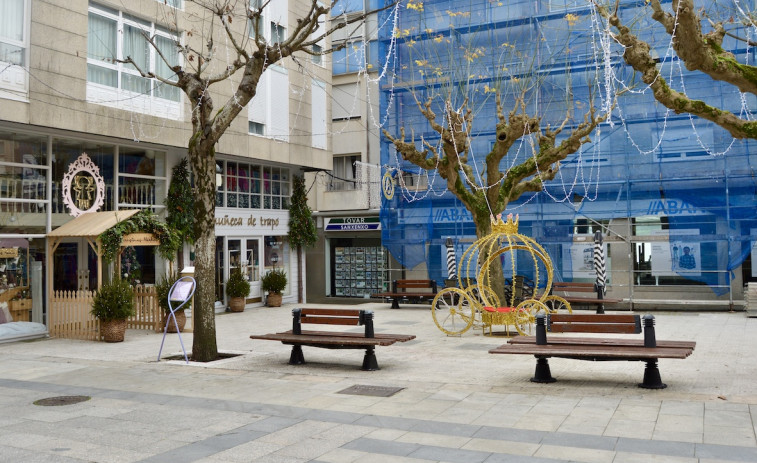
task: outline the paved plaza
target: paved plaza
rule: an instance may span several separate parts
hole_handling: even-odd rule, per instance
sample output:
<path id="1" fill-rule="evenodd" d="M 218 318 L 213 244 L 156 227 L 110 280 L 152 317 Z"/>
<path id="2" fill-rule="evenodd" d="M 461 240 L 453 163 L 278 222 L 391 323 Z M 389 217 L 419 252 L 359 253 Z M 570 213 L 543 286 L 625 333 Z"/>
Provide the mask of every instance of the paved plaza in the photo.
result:
<path id="1" fill-rule="evenodd" d="M 375 331 L 416 334 L 416 340 L 376 349 L 381 371 L 361 372 L 362 351 L 303 348 L 307 365 L 288 366 L 289 347 L 277 342 L 250 340 L 249 335 L 290 329 L 292 304 L 279 308 L 255 308 L 216 316 L 219 350 L 240 355 L 204 365 L 156 360 L 163 333 L 129 330 L 125 342 L 114 344 L 58 339 L 0 345 L 0 462 L 150 462 L 163 463 L 280 462 L 347 463 L 390 462 L 409 463 L 586 462 L 595 463 L 700 462 L 757 462 L 757 321 L 742 313 L 656 313 L 658 339 L 697 340 L 696 352 L 686 360 L 660 360 L 660 368 L 667 390 L 644 390 L 635 386 L 643 377 L 643 362 L 586 362 L 557 358 L 550 361 L 556 384 L 531 384 L 535 361 L 532 356 L 489 355 L 487 350 L 506 342 L 506 338 L 483 336 L 480 330 L 449 338 L 435 327 L 428 305 L 402 305 L 401 310 L 389 310 L 389 304 L 367 303 L 358 307 L 375 310 Z M 47 407 L 32 404 L 42 398 L 81 395 L 92 399 L 77 404 Z M 357 384 L 370 392 L 382 387 L 402 389 L 388 397 L 340 393 Z M 177 334 L 167 336 L 164 354 L 182 353 Z M 191 348 L 191 334 L 183 334 L 184 345 Z"/>

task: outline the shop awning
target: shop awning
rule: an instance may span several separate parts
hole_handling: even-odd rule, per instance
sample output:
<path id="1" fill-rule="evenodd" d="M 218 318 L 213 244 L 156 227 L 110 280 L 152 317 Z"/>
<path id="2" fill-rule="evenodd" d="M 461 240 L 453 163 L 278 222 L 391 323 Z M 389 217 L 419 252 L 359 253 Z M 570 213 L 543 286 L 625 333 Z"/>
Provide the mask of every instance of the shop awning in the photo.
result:
<path id="1" fill-rule="evenodd" d="M 98 212 L 83 214 L 79 216 L 58 228 L 50 232 L 47 236 L 53 238 L 78 237 L 95 237 L 114 226 L 118 223 L 128 219 L 140 211 L 138 208 L 137 210 L 127 210 Z"/>

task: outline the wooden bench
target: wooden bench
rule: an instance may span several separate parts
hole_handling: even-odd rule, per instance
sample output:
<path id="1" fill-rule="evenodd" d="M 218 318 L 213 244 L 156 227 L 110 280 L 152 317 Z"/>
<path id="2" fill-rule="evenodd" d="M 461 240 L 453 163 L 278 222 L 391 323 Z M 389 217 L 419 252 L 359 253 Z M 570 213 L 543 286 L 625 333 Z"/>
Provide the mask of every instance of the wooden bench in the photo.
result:
<path id="1" fill-rule="evenodd" d="M 646 365 L 643 380 L 639 387 L 651 389 L 661 389 L 667 387 L 661 379 L 657 363 L 659 358 L 686 359 L 693 351 L 697 343 L 689 341 L 657 341 L 654 329 L 654 317 L 650 315 L 644 316 L 644 339 L 572 337 L 547 336 L 547 331 L 554 333 L 571 333 L 638 334 L 642 332 L 642 321 L 640 315 L 626 314 L 617 315 L 555 314 L 538 314 L 536 321 L 536 336 L 515 337 L 506 344 L 488 351 L 493 354 L 533 354 L 537 360 L 533 382 L 546 383 L 554 382 L 547 359 L 553 357 L 595 361 L 645 361 Z"/>
<path id="2" fill-rule="evenodd" d="M 406 300 L 414 303 L 427 300 L 433 300 L 437 294 L 437 284 L 435 280 L 429 280 L 417 279 L 415 280 L 394 280 L 392 287 L 392 291 L 372 294 L 371 297 L 377 298 L 392 299 L 391 309 L 399 309 L 399 299 Z"/>
<path id="3" fill-rule="evenodd" d="M 414 335 L 374 333 L 373 318 L 373 312 L 364 310 L 349 309 L 297 308 L 292 311 L 293 315 L 293 327 L 291 331 L 250 336 L 251 339 L 272 340 L 293 346 L 290 357 L 289 364 L 298 365 L 305 363 L 301 346 L 307 346 L 334 349 L 366 349 L 362 369 L 371 371 L 379 369 L 374 350 L 375 346 L 385 346 L 414 339 Z M 343 325 L 363 325 L 365 329 L 364 333 L 329 331 L 302 331 L 302 324 Z"/>
<path id="4" fill-rule="evenodd" d="M 551 290 L 551 294 L 561 297 L 571 304 L 583 304 L 596 306 L 596 313 L 600 314 L 604 313 L 604 303 L 617 303 L 622 302 L 622 299 L 608 298 L 598 298 L 595 283 L 569 282 L 553 282 Z M 595 297 L 571 294 L 576 292 L 583 293 L 593 293 Z"/>

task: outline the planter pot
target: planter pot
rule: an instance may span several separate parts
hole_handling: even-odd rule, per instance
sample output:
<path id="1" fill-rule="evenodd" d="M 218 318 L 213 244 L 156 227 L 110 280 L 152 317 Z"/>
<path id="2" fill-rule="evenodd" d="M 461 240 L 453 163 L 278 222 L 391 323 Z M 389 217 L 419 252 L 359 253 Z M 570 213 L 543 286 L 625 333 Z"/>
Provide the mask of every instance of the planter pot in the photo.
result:
<path id="1" fill-rule="evenodd" d="M 239 297 L 234 297 L 229 299 L 229 307 L 232 312 L 242 312 L 244 311 L 245 303 L 245 298 Z"/>
<path id="2" fill-rule="evenodd" d="M 280 293 L 268 293 L 266 301 L 267 302 L 267 306 L 272 307 L 280 307 L 282 304 L 282 294 Z"/>
<path id="3" fill-rule="evenodd" d="M 100 332 L 102 337 L 105 342 L 120 342 L 124 341 L 124 337 L 127 324 L 127 320 L 115 320 L 101 321 L 100 326 Z"/>
<path id="4" fill-rule="evenodd" d="M 176 321 L 179 327 L 179 330 L 183 331 L 187 320 L 186 313 L 182 310 L 175 313 Z M 176 327 L 172 319 L 168 326 L 167 332 L 172 333 L 177 333 Z M 162 327 L 165 328 L 167 321 L 169 317 L 169 314 L 164 314 L 162 321 Z"/>

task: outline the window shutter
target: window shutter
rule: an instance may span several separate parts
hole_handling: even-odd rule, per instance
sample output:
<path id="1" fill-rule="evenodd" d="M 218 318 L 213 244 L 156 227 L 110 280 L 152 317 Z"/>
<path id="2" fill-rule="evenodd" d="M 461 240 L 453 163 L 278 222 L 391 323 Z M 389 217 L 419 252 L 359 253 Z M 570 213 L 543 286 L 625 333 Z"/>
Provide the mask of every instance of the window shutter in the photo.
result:
<path id="1" fill-rule="evenodd" d="M 312 146 L 316 148 L 327 149 L 326 97 L 325 83 L 314 79 L 313 78 L 311 88 L 311 101 L 312 141 Z"/>
<path id="2" fill-rule="evenodd" d="M 275 68 L 269 68 L 271 72 L 269 79 L 270 96 L 269 100 L 270 114 L 270 128 L 269 136 L 284 141 L 289 141 L 289 102 L 289 82 L 288 75 L 285 69 L 277 67 Z"/>
<path id="3" fill-rule="evenodd" d="M 333 94 L 332 115 L 333 120 L 347 119 L 360 116 L 360 103 L 357 98 L 357 93 L 359 86 L 355 83 L 350 84 L 336 85 L 332 87 Z"/>

